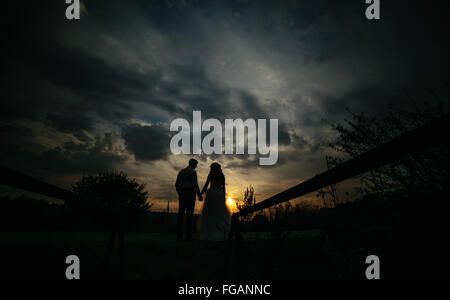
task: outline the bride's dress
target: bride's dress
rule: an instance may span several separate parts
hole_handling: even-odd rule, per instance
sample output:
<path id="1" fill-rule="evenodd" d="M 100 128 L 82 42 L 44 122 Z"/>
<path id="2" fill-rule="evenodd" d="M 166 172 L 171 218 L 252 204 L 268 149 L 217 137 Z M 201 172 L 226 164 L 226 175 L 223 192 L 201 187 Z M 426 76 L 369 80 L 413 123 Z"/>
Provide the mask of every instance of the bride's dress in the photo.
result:
<path id="1" fill-rule="evenodd" d="M 199 225 L 200 238 L 203 240 L 207 240 L 222 241 L 227 239 L 230 225 L 231 214 L 225 202 L 225 197 L 224 182 L 218 182 L 212 179 L 210 189 L 207 190 Z"/>

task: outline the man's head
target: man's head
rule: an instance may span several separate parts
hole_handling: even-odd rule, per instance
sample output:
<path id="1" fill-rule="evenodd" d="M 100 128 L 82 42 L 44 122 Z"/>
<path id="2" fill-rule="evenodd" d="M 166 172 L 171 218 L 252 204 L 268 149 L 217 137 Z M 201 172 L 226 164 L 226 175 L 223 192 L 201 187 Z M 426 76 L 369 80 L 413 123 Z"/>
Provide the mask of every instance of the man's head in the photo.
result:
<path id="1" fill-rule="evenodd" d="M 195 159 L 190 159 L 189 162 L 189 166 L 193 168 L 194 169 L 197 167 L 198 163 L 199 162 Z"/>

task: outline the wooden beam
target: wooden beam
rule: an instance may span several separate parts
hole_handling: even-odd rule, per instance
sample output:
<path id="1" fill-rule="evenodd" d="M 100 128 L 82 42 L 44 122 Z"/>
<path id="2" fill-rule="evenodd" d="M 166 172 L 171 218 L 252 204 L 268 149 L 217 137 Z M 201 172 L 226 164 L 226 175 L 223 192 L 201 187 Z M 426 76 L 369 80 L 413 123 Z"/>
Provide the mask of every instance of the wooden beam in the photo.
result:
<path id="1" fill-rule="evenodd" d="M 315 191 L 340 182 L 384 165 L 395 162 L 405 157 L 421 153 L 428 149 L 440 146 L 448 146 L 449 140 L 449 130 L 448 126 L 449 122 L 449 118 L 447 114 L 445 117 L 436 120 L 426 125 L 406 133 L 397 138 L 363 154 L 334 168 L 297 185 L 254 205 L 235 214 L 238 216 L 244 216 L 249 214 L 299 197 Z"/>
<path id="2" fill-rule="evenodd" d="M 22 174 L 4 167 L 0 167 L 0 184 L 20 189 L 54 198 L 60 199 L 65 201 L 68 200 L 73 199 L 74 195 L 71 191 L 66 190 L 56 186 L 34 178 L 30 176 Z"/>

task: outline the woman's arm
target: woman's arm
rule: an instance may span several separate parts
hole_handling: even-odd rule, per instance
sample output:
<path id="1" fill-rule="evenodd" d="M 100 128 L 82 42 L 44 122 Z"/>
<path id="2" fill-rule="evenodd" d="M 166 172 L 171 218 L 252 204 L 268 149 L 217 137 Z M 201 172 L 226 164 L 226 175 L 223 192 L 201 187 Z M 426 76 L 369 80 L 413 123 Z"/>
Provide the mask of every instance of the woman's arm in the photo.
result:
<path id="1" fill-rule="evenodd" d="M 224 195 L 226 195 L 225 182 L 225 176 L 223 179 L 223 187 Z"/>
<path id="2" fill-rule="evenodd" d="M 202 195 L 206 190 L 210 181 L 210 177 L 208 174 L 207 180 L 201 192 Z"/>

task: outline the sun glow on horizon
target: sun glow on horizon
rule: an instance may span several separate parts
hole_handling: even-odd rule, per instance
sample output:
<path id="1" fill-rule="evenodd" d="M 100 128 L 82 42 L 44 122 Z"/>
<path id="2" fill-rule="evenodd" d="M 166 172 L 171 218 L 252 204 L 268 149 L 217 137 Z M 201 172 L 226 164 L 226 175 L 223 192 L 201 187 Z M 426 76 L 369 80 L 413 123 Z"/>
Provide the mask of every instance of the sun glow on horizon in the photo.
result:
<path id="1" fill-rule="evenodd" d="M 226 203 L 229 208 L 229 209 L 234 210 L 232 209 L 236 207 L 235 201 L 230 197 L 228 197 L 226 201 Z"/>

